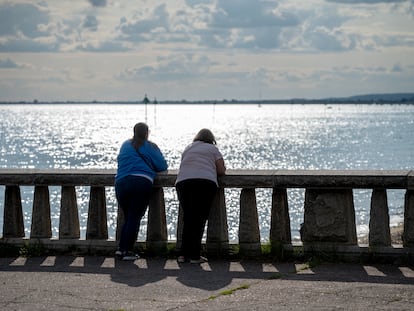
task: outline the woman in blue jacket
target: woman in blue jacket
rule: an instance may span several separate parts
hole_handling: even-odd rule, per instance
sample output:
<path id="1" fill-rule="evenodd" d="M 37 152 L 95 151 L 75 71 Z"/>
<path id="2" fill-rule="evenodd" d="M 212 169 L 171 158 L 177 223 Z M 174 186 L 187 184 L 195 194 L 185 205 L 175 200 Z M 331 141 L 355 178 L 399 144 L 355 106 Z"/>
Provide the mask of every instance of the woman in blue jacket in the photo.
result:
<path id="1" fill-rule="evenodd" d="M 156 144 L 148 140 L 149 131 L 148 126 L 144 123 L 137 123 L 134 127 L 134 136 L 123 143 L 120 149 L 118 157 L 118 167 L 115 179 L 115 187 L 116 197 L 120 207 L 124 211 L 125 221 L 122 227 L 118 249 L 115 254 L 123 260 L 134 260 L 140 258 L 132 252 L 139 230 L 140 222 L 146 211 L 150 199 L 153 183 L 156 173 L 167 170 L 168 166 L 166 161 L 162 153 Z"/>

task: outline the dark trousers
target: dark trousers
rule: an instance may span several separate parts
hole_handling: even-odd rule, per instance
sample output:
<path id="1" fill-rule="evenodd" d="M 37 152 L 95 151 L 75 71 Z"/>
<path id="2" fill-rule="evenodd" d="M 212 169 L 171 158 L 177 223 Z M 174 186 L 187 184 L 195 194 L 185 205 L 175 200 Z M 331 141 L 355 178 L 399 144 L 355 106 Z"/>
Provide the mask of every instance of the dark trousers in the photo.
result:
<path id="1" fill-rule="evenodd" d="M 201 242 L 206 222 L 208 218 L 212 203 L 217 190 L 217 186 L 213 181 L 202 179 L 187 179 L 176 184 L 177 195 L 183 211 L 183 226 L 182 241 L 181 254 L 189 259 L 199 259 L 201 248 Z"/>
<path id="2" fill-rule="evenodd" d="M 124 251 L 130 251 L 132 250 L 137 239 L 138 231 L 139 233 L 140 222 L 145 213 L 149 203 L 152 189 L 152 182 L 144 177 L 130 175 L 123 178 L 115 183 L 115 190 L 117 199 L 120 207 L 124 211 L 125 221 L 122 227 L 119 245 L 119 250 Z"/>

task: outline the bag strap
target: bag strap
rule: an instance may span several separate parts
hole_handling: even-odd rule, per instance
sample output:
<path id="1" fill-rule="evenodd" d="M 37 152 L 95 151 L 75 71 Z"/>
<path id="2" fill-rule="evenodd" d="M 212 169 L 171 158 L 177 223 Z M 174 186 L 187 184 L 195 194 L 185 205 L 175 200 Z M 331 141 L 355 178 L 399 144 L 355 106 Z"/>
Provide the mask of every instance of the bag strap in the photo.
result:
<path id="1" fill-rule="evenodd" d="M 149 168 L 155 172 L 156 171 L 153 166 L 152 163 L 151 163 L 146 159 L 145 158 L 141 153 L 138 148 L 137 150 L 136 148 L 136 150 L 138 154 L 142 159 L 148 166 Z"/>

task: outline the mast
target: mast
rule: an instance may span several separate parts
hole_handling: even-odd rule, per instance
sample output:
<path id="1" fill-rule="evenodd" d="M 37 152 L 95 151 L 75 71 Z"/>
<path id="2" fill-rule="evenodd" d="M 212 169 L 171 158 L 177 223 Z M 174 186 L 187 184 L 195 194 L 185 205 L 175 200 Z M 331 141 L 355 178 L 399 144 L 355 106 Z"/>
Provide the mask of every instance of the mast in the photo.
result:
<path id="1" fill-rule="evenodd" d="M 145 123 L 147 123 L 147 104 L 150 102 L 147 96 L 147 94 L 145 94 L 145 98 L 144 96 L 143 102 L 145 105 Z"/>

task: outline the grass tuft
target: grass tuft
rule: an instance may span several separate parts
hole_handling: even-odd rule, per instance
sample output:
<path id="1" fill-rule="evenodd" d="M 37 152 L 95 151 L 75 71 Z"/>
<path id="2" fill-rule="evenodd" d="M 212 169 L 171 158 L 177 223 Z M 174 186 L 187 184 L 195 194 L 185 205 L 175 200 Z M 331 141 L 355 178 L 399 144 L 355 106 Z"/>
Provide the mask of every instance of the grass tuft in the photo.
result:
<path id="1" fill-rule="evenodd" d="M 231 289 L 225 290 L 221 292 L 217 295 L 213 296 L 211 296 L 207 299 L 211 300 L 215 299 L 221 296 L 230 295 L 239 290 L 247 289 L 251 286 L 247 284 L 245 284 L 233 289 Z"/>

